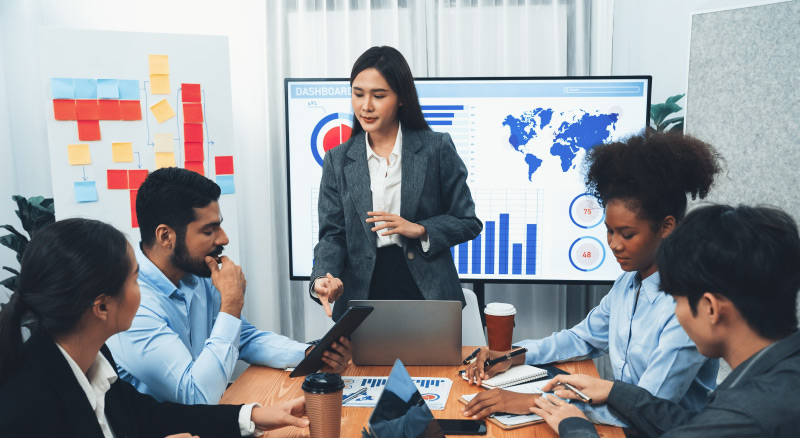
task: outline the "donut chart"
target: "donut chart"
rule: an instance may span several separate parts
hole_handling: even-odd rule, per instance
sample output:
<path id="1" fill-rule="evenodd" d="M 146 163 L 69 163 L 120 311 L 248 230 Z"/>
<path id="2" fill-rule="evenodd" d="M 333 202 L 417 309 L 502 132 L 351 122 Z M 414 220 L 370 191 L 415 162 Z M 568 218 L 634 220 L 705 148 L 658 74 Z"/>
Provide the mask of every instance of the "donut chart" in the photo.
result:
<path id="1" fill-rule="evenodd" d="M 584 193 L 574 198 L 570 204 L 569 212 L 570 218 L 575 225 L 581 228 L 586 229 L 593 228 L 604 222 L 604 210 L 594 196 L 588 193 Z"/>
<path id="2" fill-rule="evenodd" d="M 580 271 L 587 272 L 593 271 L 599 268 L 604 262 L 606 254 L 605 245 L 597 238 L 590 236 L 584 236 L 575 240 L 571 245 L 569 249 L 569 258 L 570 262 L 574 268 Z"/>

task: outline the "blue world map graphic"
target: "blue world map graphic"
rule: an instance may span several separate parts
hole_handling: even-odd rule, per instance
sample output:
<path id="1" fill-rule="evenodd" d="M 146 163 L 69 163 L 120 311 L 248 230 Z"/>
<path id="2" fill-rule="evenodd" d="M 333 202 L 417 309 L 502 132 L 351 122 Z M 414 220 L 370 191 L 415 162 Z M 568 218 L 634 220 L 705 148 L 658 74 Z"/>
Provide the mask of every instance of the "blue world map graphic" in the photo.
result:
<path id="1" fill-rule="evenodd" d="M 575 159 L 582 148 L 585 152 L 597 145 L 609 142 L 620 114 L 614 113 L 587 112 L 582 110 L 558 112 L 550 108 L 537 108 L 524 112 L 518 117 L 509 114 L 501 124 L 510 128 L 509 143 L 514 149 L 524 155 L 524 160 L 528 167 L 528 178 L 531 182 L 535 174 L 543 164 L 542 155 L 548 153 L 555 157 L 559 158 L 562 172 L 567 172 L 577 166 Z"/>

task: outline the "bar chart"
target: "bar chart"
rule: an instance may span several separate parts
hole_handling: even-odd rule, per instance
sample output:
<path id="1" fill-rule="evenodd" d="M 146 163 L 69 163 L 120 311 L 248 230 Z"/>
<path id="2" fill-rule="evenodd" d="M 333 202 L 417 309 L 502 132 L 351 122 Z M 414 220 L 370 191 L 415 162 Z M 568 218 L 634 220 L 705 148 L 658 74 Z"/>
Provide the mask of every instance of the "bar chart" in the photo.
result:
<path id="1" fill-rule="evenodd" d="M 473 116 L 474 107 L 466 106 L 462 104 L 439 104 L 435 105 L 421 105 L 423 114 L 431 129 L 437 132 L 449 133 L 458 153 L 468 170 L 468 182 L 474 182 L 475 174 L 475 124 Z"/>

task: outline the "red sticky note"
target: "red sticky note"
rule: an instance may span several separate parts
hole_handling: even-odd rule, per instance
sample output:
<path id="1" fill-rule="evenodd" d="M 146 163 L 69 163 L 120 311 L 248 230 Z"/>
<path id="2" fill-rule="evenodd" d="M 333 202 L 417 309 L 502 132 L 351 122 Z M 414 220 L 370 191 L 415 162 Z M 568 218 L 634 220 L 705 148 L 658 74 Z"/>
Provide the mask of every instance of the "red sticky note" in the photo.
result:
<path id="1" fill-rule="evenodd" d="M 100 132 L 99 121 L 97 120 L 77 120 L 78 128 L 78 136 L 79 140 L 86 141 L 99 141 L 101 138 Z"/>
<path id="2" fill-rule="evenodd" d="M 77 120 L 99 120 L 99 111 L 98 104 L 97 100 L 85 100 L 81 99 L 76 101 Z"/>
<path id="3" fill-rule="evenodd" d="M 136 213 L 136 198 L 139 190 L 130 190 L 130 194 L 131 216 L 131 221 L 133 229 L 139 227 L 138 223 L 138 219 Z"/>
<path id="4" fill-rule="evenodd" d="M 184 142 L 196 142 L 203 143 L 203 123 L 184 123 Z"/>
<path id="5" fill-rule="evenodd" d="M 107 169 L 107 181 L 108 189 L 112 190 L 115 189 L 128 189 L 128 170 L 117 170 Z"/>
<path id="6" fill-rule="evenodd" d="M 225 175 L 234 173 L 233 166 L 233 156 L 216 156 L 215 159 L 215 167 L 216 175 Z"/>
<path id="7" fill-rule="evenodd" d="M 183 102 L 201 102 L 201 93 L 200 84 L 190 84 L 182 83 L 181 86 L 181 94 Z"/>
<path id="8" fill-rule="evenodd" d="M 197 123 L 202 123 L 203 121 L 202 104 L 198 103 L 183 103 L 183 112 L 184 122 Z"/>
<path id="9" fill-rule="evenodd" d="M 140 170 L 128 170 L 128 187 L 134 190 L 138 190 L 139 188 L 146 178 L 148 174 L 148 169 L 142 169 Z"/>
<path id="10" fill-rule="evenodd" d="M 119 102 L 121 114 L 121 120 L 141 120 L 142 118 L 141 108 L 140 101 L 136 100 L 120 100 Z"/>
<path id="11" fill-rule="evenodd" d="M 202 161 L 185 161 L 184 164 L 184 168 L 188 170 L 194 171 L 200 174 L 200 175 L 204 175 L 204 166 Z"/>
<path id="12" fill-rule="evenodd" d="M 54 118 L 57 120 L 77 120 L 77 116 L 75 100 L 70 100 L 57 99 L 53 100 L 54 112 Z"/>
<path id="13" fill-rule="evenodd" d="M 195 142 L 184 142 L 185 150 L 185 161 L 198 161 L 203 162 L 204 158 L 203 143 Z"/>
<path id="14" fill-rule="evenodd" d="M 119 100 L 99 100 L 98 103 L 99 116 L 99 120 L 121 120 L 121 113 Z"/>

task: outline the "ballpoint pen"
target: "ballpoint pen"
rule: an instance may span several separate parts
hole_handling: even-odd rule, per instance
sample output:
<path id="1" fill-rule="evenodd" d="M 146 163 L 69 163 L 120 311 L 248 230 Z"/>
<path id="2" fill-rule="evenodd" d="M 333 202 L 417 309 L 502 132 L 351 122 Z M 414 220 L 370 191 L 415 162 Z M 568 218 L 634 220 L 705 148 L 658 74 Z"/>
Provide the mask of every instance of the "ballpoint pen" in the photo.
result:
<path id="1" fill-rule="evenodd" d="M 527 352 L 528 350 L 525 348 L 520 348 L 505 355 L 498 357 L 494 359 L 488 360 L 484 363 L 484 368 L 487 368 L 504 361 L 509 360 L 514 357 Z"/>
<path id="2" fill-rule="evenodd" d="M 583 402 L 590 403 L 592 402 L 592 399 L 572 385 L 568 383 L 562 382 L 556 382 L 564 386 L 568 389 L 577 395 Z"/>
<path id="3" fill-rule="evenodd" d="M 477 355 L 481 350 L 481 348 L 479 347 L 463 360 L 463 364 L 466 365 L 471 364 L 475 360 Z"/>
<path id="4" fill-rule="evenodd" d="M 359 396 L 367 392 L 367 387 L 363 387 L 351 394 L 346 396 L 343 400 L 342 403 L 343 405 L 355 399 Z"/>

